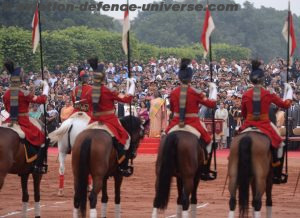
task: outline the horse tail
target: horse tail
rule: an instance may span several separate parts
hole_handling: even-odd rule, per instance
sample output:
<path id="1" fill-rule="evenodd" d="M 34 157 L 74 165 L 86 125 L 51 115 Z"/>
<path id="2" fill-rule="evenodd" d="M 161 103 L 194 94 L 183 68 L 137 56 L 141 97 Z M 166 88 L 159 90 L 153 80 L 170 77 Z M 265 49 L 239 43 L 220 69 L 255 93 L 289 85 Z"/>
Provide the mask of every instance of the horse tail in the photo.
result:
<path id="1" fill-rule="evenodd" d="M 156 204 L 155 207 L 161 209 L 165 209 L 167 206 L 169 200 L 171 181 L 176 165 L 177 142 L 178 141 L 177 137 L 175 133 L 170 133 L 167 137 L 165 142 L 164 145 L 162 153 L 162 158 L 158 177 L 157 184 Z"/>
<path id="2" fill-rule="evenodd" d="M 238 173 L 237 184 L 239 188 L 239 204 L 240 216 L 244 218 L 244 215 L 248 213 L 249 195 L 249 190 L 250 180 L 252 172 L 251 150 L 252 144 L 252 140 L 249 136 L 245 136 L 240 140 L 239 145 L 239 156 Z"/>
<path id="3" fill-rule="evenodd" d="M 91 144 L 92 140 L 89 138 L 84 139 L 84 140 L 81 145 L 79 163 L 79 171 L 77 181 L 77 187 L 75 191 L 75 196 L 77 196 L 80 203 L 80 211 L 83 218 L 86 211 L 87 193 L 88 180 L 89 170 L 89 166 L 90 156 Z"/>

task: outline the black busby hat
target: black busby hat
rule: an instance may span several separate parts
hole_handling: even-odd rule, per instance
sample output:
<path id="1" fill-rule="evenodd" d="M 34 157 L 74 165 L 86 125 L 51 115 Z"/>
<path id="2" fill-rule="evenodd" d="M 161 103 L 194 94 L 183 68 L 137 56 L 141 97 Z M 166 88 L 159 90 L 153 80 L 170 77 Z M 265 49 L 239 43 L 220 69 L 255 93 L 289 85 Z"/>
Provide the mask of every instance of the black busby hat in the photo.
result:
<path id="1" fill-rule="evenodd" d="M 254 84 L 259 84 L 263 82 L 264 76 L 264 72 L 260 67 L 261 63 L 257 60 L 253 60 L 252 63 L 252 71 L 250 75 L 250 81 Z"/>
<path id="2" fill-rule="evenodd" d="M 183 83 L 186 84 L 190 82 L 192 78 L 193 74 L 193 70 L 192 69 L 189 65 L 190 65 L 191 61 L 190 59 L 183 58 L 181 62 L 181 64 L 178 76 L 179 76 L 179 80 Z"/>

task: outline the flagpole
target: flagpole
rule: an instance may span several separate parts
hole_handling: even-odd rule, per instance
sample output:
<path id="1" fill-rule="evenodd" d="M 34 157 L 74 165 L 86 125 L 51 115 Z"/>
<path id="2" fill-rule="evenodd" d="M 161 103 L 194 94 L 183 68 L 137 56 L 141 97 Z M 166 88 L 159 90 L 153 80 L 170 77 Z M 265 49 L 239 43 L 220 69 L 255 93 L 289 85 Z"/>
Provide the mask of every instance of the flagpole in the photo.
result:
<path id="1" fill-rule="evenodd" d="M 39 42 L 40 46 L 40 58 L 41 66 L 42 80 L 44 80 L 44 70 L 43 55 L 42 38 L 42 28 L 40 18 L 41 17 L 40 14 L 40 0 L 38 0 L 38 6 L 39 28 L 40 44 Z M 45 142 L 46 144 L 47 138 L 47 127 L 46 110 L 46 105 L 45 103 L 43 104 L 44 108 L 44 121 L 45 125 L 44 128 Z"/>
<path id="2" fill-rule="evenodd" d="M 288 153 L 289 135 L 289 128 L 288 113 L 288 109 L 286 109 L 285 123 L 286 127 L 285 147 L 285 166 L 286 176 L 288 176 Z M 287 49 L 287 71 L 286 80 L 287 84 L 289 80 L 289 74 L 290 56 L 290 18 L 291 14 L 290 9 L 290 0 L 288 3 L 288 32 Z"/>
<path id="3" fill-rule="evenodd" d="M 216 146 L 215 129 L 215 110 L 213 107 L 212 112 L 212 127 L 213 141 L 213 145 L 214 161 L 214 170 L 216 176 L 217 170 L 216 153 Z M 213 81 L 213 73 L 212 56 L 212 48 L 211 37 L 209 37 L 209 53 L 210 69 L 210 78 L 212 83 Z"/>
<path id="4" fill-rule="evenodd" d="M 127 37 L 127 47 L 128 51 L 127 54 L 128 70 L 128 77 L 131 78 L 131 69 L 130 54 L 131 56 L 130 49 L 130 30 L 128 30 Z M 129 14 L 129 0 L 127 0 L 127 3 L 128 17 L 130 23 Z M 130 118 L 132 115 L 132 105 L 130 101 Z"/>

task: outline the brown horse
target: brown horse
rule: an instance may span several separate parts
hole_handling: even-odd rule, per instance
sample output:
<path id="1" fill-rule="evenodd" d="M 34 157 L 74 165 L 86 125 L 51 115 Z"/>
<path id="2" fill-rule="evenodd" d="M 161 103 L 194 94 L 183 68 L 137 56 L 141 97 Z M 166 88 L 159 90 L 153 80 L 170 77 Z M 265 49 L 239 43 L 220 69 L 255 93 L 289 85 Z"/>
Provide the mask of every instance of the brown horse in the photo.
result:
<path id="1" fill-rule="evenodd" d="M 11 129 L 7 128 L 0 127 L 0 191 L 3 186 L 5 177 L 8 173 L 13 174 L 17 174 L 21 177 L 22 197 L 23 206 L 22 213 L 22 217 L 26 217 L 27 209 L 28 205 L 29 197 L 27 186 L 29 175 L 32 173 L 33 179 L 34 185 L 35 214 L 35 217 L 40 217 L 40 184 L 42 176 L 41 174 L 36 174 L 32 172 L 33 163 L 27 164 L 25 156 L 25 150 L 20 138 L 18 134 Z"/>
<path id="2" fill-rule="evenodd" d="M 253 197 L 252 204 L 253 210 L 253 217 L 257 218 L 260 217 L 260 212 L 262 204 L 262 197 L 265 191 L 266 194 L 267 217 L 270 218 L 272 214 L 272 174 L 273 174 L 272 167 L 272 160 L 270 148 L 271 145 L 268 137 L 258 132 L 249 132 L 238 135 L 234 138 L 231 145 L 230 152 L 228 169 L 230 198 L 229 205 L 230 207 L 229 218 L 234 218 L 234 212 L 236 205 L 236 195 L 237 187 L 239 190 L 239 217 L 248 217 L 249 197 L 249 186 L 251 185 Z"/>
<path id="3" fill-rule="evenodd" d="M 90 203 L 90 217 L 97 217 L 96 205 L 97 203 L 97 196 L 102 189 L 102 206 L 101 217 L 106 217 L 106 205 L 108 200 L 107 191 L 107 179 L 111 176 L 113 176 L 115 181 L 115 207 L 116 217 L 120 217 L 120 190 L 123 178 L 118 171 L 117 152 L 114 148 L 112 138 L 110 134 L 104 130 L 96 129 L 88 129 L 80 133 L 77 137 L 73 148 L 72 157 L 72 166 L 74 178 L 74 187 L 75 191 L 74 200 L 74 206 L 73 217 L 79 217 L 78 210 L 80 206 L 81 217 L 86 217 L 87 187 L 88 179 L 88 175 L 91 174 L 93 181 L 93 187 L 89 197 Z M 128 151 L 128 155 L 134 154 L 129 158 L 134 158 L 140 141 L 144 135 L 143 131 L 143 127 L 139 118 L 127 116 L 120 120 L 123 126 L 131 136 L 131 143 Z"/>
<path id="4" fill-rule="evenodd" d="M 197 189 L 200 179 L 201 172 L 204 165 L 204 153 L 203 146 L 200 146 L 198 138 L 194 134 L 183 131 L 174 131 L 162 139 L 156 163 L 156 185 L 155 183 L 156 192 L 153 207 L 152 218 L 157 218 L 158 209 L 165 209 L 167 206 L 169 198 L 171 182 L 173 176 L 175 176 L 177 181 L 178 198 L 177 199 L 177 217 L 181 217 L 185 218 L 189 217 L 188 211 L 190 203 L 189 198 L 191 194 L 191 217 L 196 217 Z"/>

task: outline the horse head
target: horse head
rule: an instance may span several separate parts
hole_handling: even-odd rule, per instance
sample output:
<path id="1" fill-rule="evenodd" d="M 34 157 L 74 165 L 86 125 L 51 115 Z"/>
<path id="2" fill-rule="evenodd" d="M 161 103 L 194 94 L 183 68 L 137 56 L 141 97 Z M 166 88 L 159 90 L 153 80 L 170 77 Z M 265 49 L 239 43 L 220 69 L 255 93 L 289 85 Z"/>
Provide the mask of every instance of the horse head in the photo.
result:
<path id="1" fill-rule="evenodd" d="M 144 138 L 144 126 L 139 118 L 132 116 L 128 116 L 121 118 L 120 121 L 122 125 L 130 135 L 131 136 L 131 140 L 130 147 L 128 151 L 128 154 L 130 159 L 134 159 L 136 156 L 137 150 L 139 146 L 140 140 Z"/>

